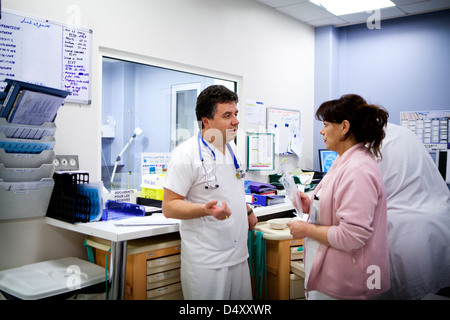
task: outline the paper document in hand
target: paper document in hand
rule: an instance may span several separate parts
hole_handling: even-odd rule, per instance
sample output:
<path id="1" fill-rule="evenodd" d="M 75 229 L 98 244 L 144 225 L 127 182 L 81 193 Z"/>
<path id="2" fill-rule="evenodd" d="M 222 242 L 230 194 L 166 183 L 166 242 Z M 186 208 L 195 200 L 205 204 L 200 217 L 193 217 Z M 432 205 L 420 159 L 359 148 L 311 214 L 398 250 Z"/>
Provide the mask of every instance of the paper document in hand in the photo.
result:
<path id="1" fill-rule="evenodd" d="M 141 226 L 150 225 L 148 226 L 155 225 L 172 225 L 179 224 L 180 220 L 176 219 L 167 218 L 162 214 L 154 214 L 150 216 L 139 217 L 135 217 L 118 220 L 113 220 L 113 224 L 117 226 Z"/>
<path id="2" fill-rule="evenodd" d="M 280 182 L 283 186 L 285 188 L 287 197 L 290 199 L 295 209 L 297 217 L 302 218 L 304 214 L 302 210 L 302 204 L 299 191 L 295 183 L 293 178 L 290 174 L 286 173 L 285 172 L 279 180 Z"/>

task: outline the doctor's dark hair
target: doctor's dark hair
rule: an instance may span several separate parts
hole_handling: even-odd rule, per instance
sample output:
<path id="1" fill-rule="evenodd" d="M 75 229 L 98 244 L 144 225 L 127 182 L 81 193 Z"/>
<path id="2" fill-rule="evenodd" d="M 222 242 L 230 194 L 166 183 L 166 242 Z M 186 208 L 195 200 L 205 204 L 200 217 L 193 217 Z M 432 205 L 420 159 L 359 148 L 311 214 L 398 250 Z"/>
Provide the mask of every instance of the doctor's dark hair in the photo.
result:
<path id="1" fill-rule="evenodd" d="M 383 107 L 375 105 L 369 104 L 361 97 L 355 94 L 348 94 L 342 96 L 338 99 L 325 102 L 320 106 L 316 112 L 316 119 L 318 120 L 341 124 L 344 120 L 348 120 L 350 124 L 350 129 L 343 139 L 347 139 L 352 133 L 358 143 L 362 142 L 368 145 L 369 150 L 377 157 L 381 158 L 380 147 L 381 143 L 385 136 L 384 128 L 387 125 L 389 114 Z"/>
<path id="2" fill-rule="evenodd" d="M 197 121 L 201 123 L 201 127 L 203 128 L 202 117 L 205 117 L 209 119 L 213 118 L 217 110 L 217 103 L 226 103 L 233 102 L 238 103 L 238 97 L 236 93 L 221 85 L 212 85 L 203 90 L 200 94 L 197 99 L 196 109 L 196 113 Z"/>

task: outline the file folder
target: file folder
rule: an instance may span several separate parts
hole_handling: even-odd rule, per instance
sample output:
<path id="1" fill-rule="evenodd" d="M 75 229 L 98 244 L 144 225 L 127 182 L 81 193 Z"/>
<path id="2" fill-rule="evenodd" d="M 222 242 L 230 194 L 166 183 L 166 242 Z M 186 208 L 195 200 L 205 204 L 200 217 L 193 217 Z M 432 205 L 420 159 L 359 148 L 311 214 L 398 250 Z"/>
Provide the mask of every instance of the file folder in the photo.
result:
<path id="1" fill-rule="evenodd" d="M 5 88 L 4 92 L 7 92 L 7 95 L 0 110 L 0 117 L 7 118 L 11 111 L 15 103 L 20 96 L 19 93 L 24 90 L 41 93 L 63 98 L 65 99 L 71 92 L 58 89 L 34 84 L 8 78 L 4 80 L 7 84 Z"/>
<path id="2" fill-rule="evenodd" d="M 102 215 L 102 220 L 112 220 L 128 218 L 135 216 L 141 217 L 145 217 L 145 210 L 144 206 L 128 203 L 118 201 L 108 200 L 105 205 L 105 208 Z"/>
<path id="3" fill-rule="evenodd" d="M 278 204 L 286 202 L 285 201 L 285 197 L 283 196 L 277 196 L 261 195 L 253 194 L 252 197 L 252 204 L 255 205 L 266 206 Z"/>
<path id="4" fill-rule="evenodd" d="M 63 103 L 65 98 L 44 94 L 39 92 L 35 92 L 27 90 L 22 90 L 16 100 L 6 118 L 8 122 L 12 123 L 28 125 L 41 125 L 46 122 L 53 122 L 55 119 L 59 108 Z"/>
<path id="5" fill-rule="evenodd" d="M 253 181 L 250 181 L 250 189 L 251 193 L 261 193 L 275 190 L 277 189 L 276 186 L 270 184 L 257 182 Z"/>

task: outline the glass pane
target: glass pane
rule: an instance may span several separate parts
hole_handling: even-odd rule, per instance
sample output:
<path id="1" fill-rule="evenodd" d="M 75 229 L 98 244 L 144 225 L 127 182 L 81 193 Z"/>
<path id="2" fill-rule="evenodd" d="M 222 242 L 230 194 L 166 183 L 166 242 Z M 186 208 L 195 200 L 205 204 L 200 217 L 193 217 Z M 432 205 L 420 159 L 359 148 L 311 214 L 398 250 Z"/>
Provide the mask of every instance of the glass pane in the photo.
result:
<path id="1" fill-rule="evenodd" d="M 141 153 L 170 153 L 173 148 L 197 133 L 198 128 L 195 112 L 196 99 L 201 90 L 213 84 L 220 83 L 234 90 L 236 86 L 235 82 L 201 75 L 133 62 L 103 57 L 102 94 L 102 179 L 107 189 L 140 189 L 142 175 L 141 168 Z M 136 134 L 136 130 L 142 130 L 142 134 Z"/>

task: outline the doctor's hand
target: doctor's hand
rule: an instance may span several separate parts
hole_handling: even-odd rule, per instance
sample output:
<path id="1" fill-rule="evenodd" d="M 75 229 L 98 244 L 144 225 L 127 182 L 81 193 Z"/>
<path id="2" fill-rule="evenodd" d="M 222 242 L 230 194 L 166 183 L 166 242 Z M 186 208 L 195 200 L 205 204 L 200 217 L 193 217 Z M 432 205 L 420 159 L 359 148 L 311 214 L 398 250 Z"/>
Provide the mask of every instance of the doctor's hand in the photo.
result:
<path id="1" fill-rule="evenodd" d="M 211 200 L 204 205 L 205 207 L 206 214 L 212 216 L 217 219 L 220 220 L 224 220 L 230 217 L 231 213 L 231 211 L 224 200 L 222 203 L 222 206 L 218 205 L 218 201 L 216 200 Z"/>
<path id="2" fill-rule="evenodd" d="M 250 215 L 248 215 L 249 230 L 254 230 L 256 223 L 257 225 L 258 219 L 253 211 Z"/>

